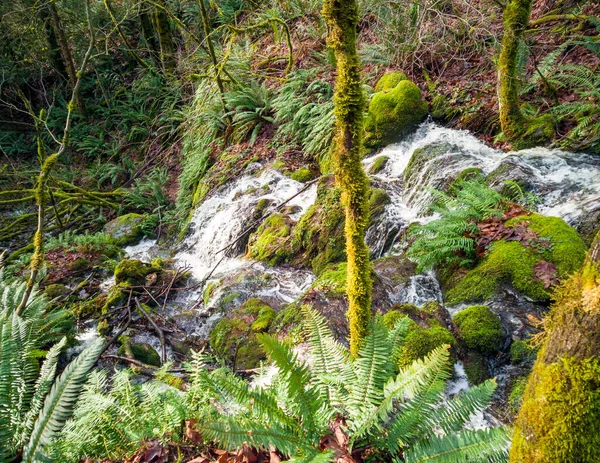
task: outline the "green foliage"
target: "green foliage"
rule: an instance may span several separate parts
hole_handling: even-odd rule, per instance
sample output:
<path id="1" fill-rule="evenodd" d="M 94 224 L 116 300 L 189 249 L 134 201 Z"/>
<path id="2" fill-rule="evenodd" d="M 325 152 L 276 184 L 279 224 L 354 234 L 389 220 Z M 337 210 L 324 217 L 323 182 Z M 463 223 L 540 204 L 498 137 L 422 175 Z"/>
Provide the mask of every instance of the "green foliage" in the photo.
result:
<path id="1" fill-rule="evenodd" d="M 89 370 L 97 360 L 103 345 L 100 339 L 89 346 L 56 378 L 59 357 L 68 340 L 64 336 L 57 342 L 64 332 L 69 315 L 64 311 L 47 311 L 47 299 L 33 291 L 21 317 L 15 313 L 25 291 L 25 283 L 6 281 L 0 272 L 0 290 L 1 296 L 0 321 L 0 458 L 4 461 L 11 461 L 22 452 L 19 461 L 28 462 L 48 461 L 48 448 L 70 415 L 78 397 L 79 392 Z M 51 344 L 50 350 L 44 350 Z"/>
<path id="2" fill-rule="evenodd" d="M 158 381 L 151 381 L 140 385 L 131 379 L 131 372 L 125 370 L 116 373 L 109 381 L 107 371 L 97 371 L 92 374 L 81 395 L 72 418 L 67 422 L 58 441 L 52 446 L 54 461 L 76 463 L 84 456 L 95 459 L 114 459 L 125 458 L 138 449 L 141 443 L 147 439 L 156 439 L 160 442 L 177 442 L 179 437 L 182 424 L 187 412 L 182 395 Z"/>
<path id="3" fill-rule="evenodd" d="M 567 40 L 540 60 L 536 70 L 531 77 L 524 89 L 524 94 L 539 86 L 545 93 L 556 97 L 556 93 L 565 90 L 577 97 L 565 102 L 558 102 L 552 106 L 552 113 L 558 122 L 568 121 L 573 122 L 575 126 L 568 132 L 562 141 L 564 147 L 574 149 L 591 149 L 597 152 L 600 151 L 600 78 L 596 68 L 588 66 L 566 62 L 562 58 L 566 51 L 580 47 L 585 49 L 596 58 L 600 58 L 600 48 L 596 40 L 589 36 L 577 36 Z M 600 31 L 600 24 L 596 22 L 596 28 Z"/>
<path id="4" fill-rule="evenodd" d="M 457 181 L 451 188 L 449 193 L 434 191 L 434 202 L 430 209 L 441 217 L 428 223 L 412 228 L 411 234 L 417 238 L 407 251 L 407 255 L 418 262 L 418 271 L 426 270 L 438 265 L 449 265 L 457 263 L 463 266 L 473 264 L 476 258 L 474 237 L 479 231 L 476 223 L 491 217 L 501 217 L 504 206 L 504 198 L 500 194 L 493 190 L 481 179 Z"/>
<path id="5" fill-rule="evenodd" d="M 510 349 L 510 356 L 512 364 L 526 364 L 531 363 L 535 360 L 537 349 L 533 347 L 530 342 L 523 340 L 519 340 L 512 343 Z"/>
<path id="6" fill-rule="evenodd" d="M 486 306 L 471 306 L 461 311 L 454 317 L 454 321 L 458 328 L 460 338 L 464 341 L 467 346 L 483 354 L 492 355 L 496 354 L 500 349 L 504 338 L 500 319 Z"/>
<path id="7" fill-rule="evenodd" d="M 249 139 L 250 146 L 254 145 L 261 129 L 265 124 L 274 122 L 273 113 L 273 96 L 265 84 L 259 84 L 255 81 L 251 81 L 250 83 L 243 86 L 238 89 L 225 93 L 224 97 L 228 111 L 224 117 L 231 117 L 235 131 L 235 139 L 239 142 Z"/>
<path id="8" fill-rule="evenodd" d="M 324 164 L 328 164 L 329 150 L 334 131 L 333 96 L 333 88 L 329 82 L 317 78 L 319 69 L 312 70 L 298 70 L 293 72 L 282 86 L 273 102 L 273 106 L 275 110 L 275 120 L 278 124 L 278 135 L 302 147 L 303 151 L 312 158 Z"/>
<path id="9" fill-rule="evenodd" d="M 312 361 L 310 368 L 297 358 L 289 346 L 265 335 L 259 337 L 265 351 L 278 368 L 278 374 L 271 382 L 260 388 L 252 388 L 225 371 L 210 373 L 203 371 L 196 372 L 206 390 L 218 392 L 219 402 L 233 413 L 198 424 L 203 436 L 227 448 L 237 448 L 244 444 L 263 449 L 274 447 L 285 456 L 304 461 L 332 461 L 333 455 L 321 446 L 322 438 L 330 433 L 330 427 L 336 419 L 343 418 L 345 422 L 344 430 L 349 436 L 349 450 L 371 446 L 386 461 L 403 454 L 406 462 L 418 462 L 430 459 L 441 462 L 452 462 L 474 457 L 491 461 L 505 461 L 508 443 L 506 433 L 502 428 L 475 432 L 461 429 L 472 413 L 485 407 L 495 388 L 494 381 L 488 381 L 441 405 L 445 382 L 450 377 L 447 350 L 441 347 L 396 374 L 389 353 L 401 346 L 407 330 L 407 319 L 402 319 L 389 332 L 378 319 L 374 321 L 356 359 L 352 359 L 346 349 L 336 341 L 322 316 L 306 306 L 303 310 L 305 333 Z M 445 436 L 439 437 L 438 429 L 444 430 Z"/>

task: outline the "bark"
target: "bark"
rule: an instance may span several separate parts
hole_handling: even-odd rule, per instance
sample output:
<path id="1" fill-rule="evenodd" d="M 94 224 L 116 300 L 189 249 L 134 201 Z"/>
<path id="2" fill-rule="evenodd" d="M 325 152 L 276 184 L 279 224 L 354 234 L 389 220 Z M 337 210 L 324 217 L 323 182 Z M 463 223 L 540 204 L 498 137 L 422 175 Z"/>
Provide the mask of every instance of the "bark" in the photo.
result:
<path id="1" fill-rule="evenodd" d="M 152 23 L 152 20 L 150 14 L 150 5 L 142 5 L 143 10 L 139 15 L 142 34 L 148 48 L 151 59 L 155 67 L 159 68 L 161 67 L 160 54 L 160 49 Z"/>
<path id="2" fill-rule="evenodd" d="M 363 117 L 365 101 L 360 78 L 360 64 L 356 48 L 356 29 L 359 19 L 357 0 L 324 0 L 323 12 L 328 28 L 327 42 L 334 51 L 337 63 L 337 73 L 334 99 L 336 122 L 336 133 L 334 141 L 334 171 L 337 182 L 342 192 L 342 200 L 344 204 L 346 220 L 345 224 L 346 248 L 348 258 L 347 273 L 347 294 L 349 302 L 348 314 L 350 333 L 350 349 L 355 356 L 366 333 L 371 313 L 371 302 L 372 284 L 369 251 L 364 239 L 368 215 L 369 182 L 361 163 L 363 144 Z"/>
<path id="3" fill-rule="evenodd" d="M 581 270 L 564 283 L 556 294 L 556 300 L 545 322 L 545 333 L 543 343 L 527 385 L 523 404 L 516 422 L 510 461 L 514 463 L 600 462 L 600 365 L 598 361 L 600 354 L 600 233 L 598 233 Z"/>
<path id="4" fill-rule="evenodd" d="M 61 54 L 61 50 L 59 42 L 53 26 L 52 19 L 48 7 L 44 6 L 40 10 L 39 14 L 44 26 L 49 47 L 51 61 L 55 70 L 64 78 L 68 78 L 66 65 Z"/>
<path id="5" fill-rule="evenodd" d="M 168 13 L 164 10 L 168 7 L 163 2 L 159 0 L 158 4 L 155 8 L 153 21 L 160 48 L 160 55 L 162 64 L 165 71 L 170 73 L 174 71 L 176 66 L 175 53 L 175 46 L 170 22 Z"/>
<path id="6" fill-rule="evenodd" d="M 504 35 L 502 39 L 501 48 L 498 64 L 498 90 L 500 121 L 503 132 L 507 141 L 514 141 L 520 137 L 524 127 L 525 119 L 520 109 L 519 96 L 519 78 L 517 74 L 518 50 L 524 31 L 528 24 L 531 11 L 532 0 L 509 0 L 504 11 L 503 19 L 504 27 Z"/>
<path id="7" fill-rule="evenodd" d="M 74 88 L 75 88 L 78 79 L 73 58 L 69 44 L 63 29 L 58 11 L 54 2 L 49 2 L 47 5 L 49 15 L 51 19 L 53 28 L 59 44 L 61 54 L 66 65 L 66 70 L 70 81 Z M 83 115 L 85 115 L 85 105 L 81 96 L 81 92 L 78 88 L 77 91 L 74 95 L 79 112 Z"/>

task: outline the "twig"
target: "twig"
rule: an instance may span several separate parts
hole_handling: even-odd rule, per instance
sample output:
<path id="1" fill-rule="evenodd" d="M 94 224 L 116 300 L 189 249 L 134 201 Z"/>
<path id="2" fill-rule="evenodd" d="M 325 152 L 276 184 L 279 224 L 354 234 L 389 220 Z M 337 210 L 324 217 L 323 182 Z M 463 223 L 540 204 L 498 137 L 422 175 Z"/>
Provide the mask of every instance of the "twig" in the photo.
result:
<path id="1" fill-rule="evenodd" d="M 164 334 L 163 330 L 159 327 L 149 314 L 144 310 L 137 297 L 134 298 L 138 309 L 145 317 L 151 324 L 157 332 L 160 340 L 161 346 L 161 362 L 164 363 L 166 362 L 166 346 Z"/>

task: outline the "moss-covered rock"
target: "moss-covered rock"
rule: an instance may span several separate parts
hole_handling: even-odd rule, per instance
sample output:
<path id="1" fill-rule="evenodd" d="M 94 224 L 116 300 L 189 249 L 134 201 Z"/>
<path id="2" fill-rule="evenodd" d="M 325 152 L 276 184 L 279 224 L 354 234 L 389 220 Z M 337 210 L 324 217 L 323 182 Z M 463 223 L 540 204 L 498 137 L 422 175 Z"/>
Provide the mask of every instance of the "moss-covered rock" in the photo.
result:
<path id="1" fill-rule="evenodd" d="M 142 225 L 145 219 L 144 215 L 134 213 L 130 213 L 125 215 L 120 216 L 109 222 L 104 227 L 104 232 L 108 234 L 114 241 L 116 245 L 121 246 L 133 245 L 138 243 L 144 235 L 142 228 Z"/>
<path id="2" fill-rule="evenodd" d="M 88 259 L 84 257 L 80 257 L 68 264 L 67 268 L 72 272 L 82 272 L 88 270 L 92 267 L 92 262 Z"/>
<path id="3" fill-rule="evenodd" d="M 276 317 L 276 311 L 260 299 L 254 298 L 248 300 L 237 309 L 218 322 L 210 334 L 210 344 L 216 355 L 224 361 L 238 369 L 246 369 L 255 368 L 265 358 L 265 354 L 255 334 L 267 331 Z"/>
<path id="4" fill-rule="evenodd" d="M 480 305 L 470 307 L 461 311 L 454 317 L 454 321 L 458 329 L 459 336 L 468 347 L 485 355 L 492 355 L 497 353 L 502 346 L 503 338 L 502 326 L 499 317 L 492 312 L 487 306 Z"/>
<path id="5" fill-rule="evenodd" d="M 438 347 L 444 345 L 456 346 L 456 340 L 451 332 L 447 329 L 440 326 L 435 326 L 425 329 L 415 323 L 410 328 L 400 352 L 397 364 L 401 367 L 406 367 L 416 360 L 422 358 Z"/>
<path id="6" fill-rule="evenodd" d="M 313 179 L 314 177 L 310 169 L 306 168 L 300 168 L 293 172 L 290 176 L 293 180 L 304 183 L 309 181 Z"/>
<path id="7" fill-rule="evenodd" d="M 69 288 L 64 285 L 60 284 L 49 284 L 44 290 L 44 294 L 50 299 L 55 299 L 64 296 L 68 295 L 72 292 Z"/>
<path id="8" fill-rule="evenodd" d="M 380 172 L 384 169 L 387 164 L 389 160 L 389 156 L 379 156 L 374 162 L 369 170 L 369 174 L 376 174 Z"/>
<path id="9" fill-rule="evenodd" d="M 288 261 L 295 254 L 293 245 L 292 230 L 294 223 L 289 217 L 283 214 L 272 214 L 264 220 L 255 233 L 251 235 L 248 241 L 248 249 L 247 256 L 253 259 L 269 263 L 271 265 L 279 264 Z"/>
<path id="10" fill-rule="evenodd" d="M 155 271 L 156 271 L 152 266 L 135 259 L 132 260 L 126 259 L 117 264 L 114 271 L 115 282 L 117 285 L 124 284 L 131 286 L 139 286 L 144 284 L 146 280 L 146 276 Z"/>
<path id="11" fill-rule="evenodd" d="M 528 216 L 517 217 L 506 222 L 506 227 L 524 225 L 537 234 L 538 238 L 523 244 L 516 241 L 497 241 L 491 247 L 489 253 L 477 267 L 469 272 L 452 288 L 447 291 L 446 299 L 449 304 L 474 301 L 481 301 L 491 298 L 500 290 L 502 285 L 508 284 L 524 295 L 534 300 L 549 300 L 550 287 L 537 276 L 536 267 L 543 260 L 556 266 L 556 277 L 563 278 L 574 272 L 582 265 L 586 250 L 586 245 L 576 231 L 567 225 L 562 219 L 533 214 Z"/>
<path id="12" fill-rule="evenodd" d="M 523 376 L 514 379 L 510 387 L 510 392 L 508 398 L 508 403 L 510 410 L 513 414 L 517 414 L 520 409 L 522 405 L 528 378 L 528 376 Z"/>
<path id="13" fill-rule="evenodd" d="M 415 84 L 408 80 L 401 80 L 390 91 L 381 91 L 374 94 L 370 102 L 367 116 L 365 120 L 365 146 L 375 149 L 397 141 L 402 137 L 413 131 L 426 116 L 428 111 L 427 103 L 423 101 L 420 89 Z"/>
<path id="14" fill-rule="evenodd" d="M 587 247 L 585 243 L 578 233 L 561 219 L 556 217 L 548 217 L 537 214 L 532 214 L 527 216 L 516 217 L 506 222 L 505 226 L 514 226 L 518 224 L 526 224 L 528 228 L 536 233 L 539 237 L 548 241 L 548 246 L 542 246 L 538 248 L 542 257 L 557 266 L 558 277 L 563 278 L 573 273 L 579 269 L 583 263 L 587 249 Z"/>
<path id="15" fill-rule="evenodd" d="M 311 288 L 329 291 L 335 293 L 341 294 L 345 293 L 346 289 L 347 265 L 346 261 L 338 264 L 332 264 L 325 268 L 314 282 Z"/>
<path id="16" fill-rule="evenodd" d="M 300 219 L 293 232 L 293 238 L 292 249 L 299 249 L 295 262 L 299 264 L 310 266 L 317 275 L 330 263 L 346 261 L 344 226 L 345 221 L 344 210 L 341 204 L 340 191 L 329 181 L 324 181 L 319 184 L 317 191 L 317 198 L 315 202 Z"/>
<path id="17" fill-rule="evenodd" d="M 490 377 L 488 367 L 485 358 L 478 352 L 468 351 L 463 361 L 464 370 L 470 385 L 475 386 L 480 384 Z"/>
<path id="18" fill-rule="evenodd" d="M 122 336 L 118 339 L 121 344 L 118 351 L 119 355 L 135 359 L 145 364 L 160 367 L 161 365 L 161 360 L 159 355 L 156 350 L 146 343 L 132 343 L 128 336 Z"/>
<path id="19" fill-rule="evenodd" d="M 510 359 L 513 364 L 531 364 L 535 359 L 537 351 L 528 341 L 522 340 L 517 340 L 511 344 L 510 351 Z"/>
<path id="20" fill-rule="evenodd" d="M 387 73 L 381 77 L 375 86 L 375 92 L 388 92 L 394 89 L 400 82 L 404 80 L 408 80 L 408 78 L 404 72 L 400 71 L 393 71 L 388 73 Z"/>

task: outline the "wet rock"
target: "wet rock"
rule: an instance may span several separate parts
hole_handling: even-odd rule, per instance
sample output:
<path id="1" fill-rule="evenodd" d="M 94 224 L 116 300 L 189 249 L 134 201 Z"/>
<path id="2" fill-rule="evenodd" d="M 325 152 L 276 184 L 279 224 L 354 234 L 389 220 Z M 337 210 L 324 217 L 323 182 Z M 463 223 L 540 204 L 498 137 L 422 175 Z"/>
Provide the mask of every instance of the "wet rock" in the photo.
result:
<path id="1" fill-rule="evenodd" d="M 509 156 L 503 160 L 499 166 L 487 175 L 486 180 L 492 188 L 501 193 L 506 193 L 506 188 L 505 181 L 511 181 L 516 183 L 525 191 L 533 191 L 535 188 L 535 174 L 532 168 L 528 166 L 517 156 Z"/>
<path id="2" fill-rule="evenodd" d="M 125 215 L 120 216 L 109 222 L 104 227 L 104 232 L 110 236 L 118 246 L 124 246 L 137 244 L 142 238 L 144 234 L 141 226 L 145 218 L 142 214 L 130 213 Z"/>

